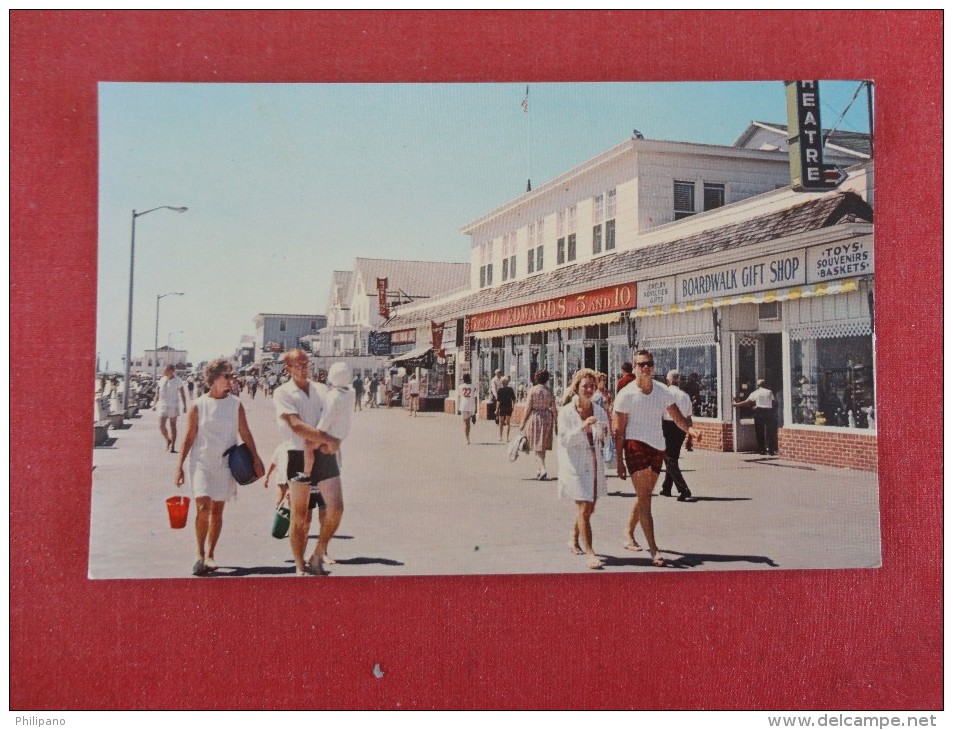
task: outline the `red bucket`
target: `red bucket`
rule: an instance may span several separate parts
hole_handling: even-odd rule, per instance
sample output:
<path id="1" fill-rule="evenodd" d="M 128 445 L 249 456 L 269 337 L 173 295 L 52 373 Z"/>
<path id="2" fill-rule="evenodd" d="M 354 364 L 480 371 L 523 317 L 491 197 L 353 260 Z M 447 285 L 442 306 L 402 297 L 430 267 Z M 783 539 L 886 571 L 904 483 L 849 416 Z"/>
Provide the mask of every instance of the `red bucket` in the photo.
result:
<path id="1" fill-rule="evenodd" d="M 188 514 L 190 499 L 184 496 L 175 496 L 167 499 L 166 502 L 171 529 L 180 529 L 186 527 Z"/>

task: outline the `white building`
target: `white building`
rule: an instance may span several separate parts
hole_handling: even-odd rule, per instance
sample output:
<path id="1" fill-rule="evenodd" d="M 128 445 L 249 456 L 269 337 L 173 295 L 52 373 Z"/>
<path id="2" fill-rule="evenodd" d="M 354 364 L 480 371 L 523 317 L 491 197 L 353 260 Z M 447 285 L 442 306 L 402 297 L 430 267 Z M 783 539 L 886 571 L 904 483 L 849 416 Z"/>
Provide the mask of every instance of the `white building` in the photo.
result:
<path id="1" fill-rule="evenodd" d="M 491 211 L 462 228 L 471 238 L 471 292 L 432 306 L 416 304 L 402 309 L 384 328 L 394 332 L 426 329 L 433 320 L 456 334 L 444 349 L 452 372 L 472 371 L 485 390 L 491 373 L 499 367 L 524 386 L 541 367 L 552 372 L 557 392 L 581 366 L 619 376 L 619 367 L 640 346 L 654 350 L 659 378 L 670 368 L 681 369 L 696 390 L 696 421 L 705 429 L 707 447 L 745 451 L 754 444 L 751 422 L 729 404 L 765 377 L 782 402 L 782 452 L 794 458 L 823 460 L 835 433 L 839 443 L 849 436 L 851 458 L 829 462 L 869 469 L 877 463 L 873 410 L 873 212 L 867 202 L 873 164 L 855 164 L 846 183 L 834 193 L 795 193 L 791 188 L 788 154 L 782 149 L 783 126 L 753 123 L 734 146 L 704 145 L 633 138 Z M 827 163 L 850 165 L 864 158 L 859 146 L 825 151 Z"/>

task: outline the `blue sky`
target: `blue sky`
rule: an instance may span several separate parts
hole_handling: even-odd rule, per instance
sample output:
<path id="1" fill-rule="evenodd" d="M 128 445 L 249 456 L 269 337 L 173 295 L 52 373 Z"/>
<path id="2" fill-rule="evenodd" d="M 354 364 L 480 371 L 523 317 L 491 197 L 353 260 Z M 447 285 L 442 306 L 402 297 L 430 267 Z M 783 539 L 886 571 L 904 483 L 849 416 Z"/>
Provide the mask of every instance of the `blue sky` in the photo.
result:
<path id="1" fill-rule="evenodd" d="M 242 335 L 254 333 L 253 317 L 259 312 L 324 313 L 333 270 L 350 270 L 356 257 L 469 261 L 469 239 L 459 228 L 525 191 L 527 177 L 536 186 L 626 140 L 636 127 L 648 138 L 730 145 L 752 120 L 786 122 L 783 82 L 779 82 L 572 83 L 530 84 L 528 114 L 521 110 L 526 84 L 190 84 L 102 83 L 99 92 L 100 146 L 99 257 L 97 349 L 102 367 L 121 370 L 126 338 L 131 213 L 164 205 L 189 207 L 183 215 L 162 209 L 137 218 L 132 356 L 154 345 L 157 294 L 180 291 L 186 295 L 162 298 L 158 342 L 187 349 L 192 363 L 234 352 Z M 853 96 L 859 82 L 821 82 L 822 124 L 832 126 Z M 868 132 L 867 98 L 862 91 L 838 129 Z"/>

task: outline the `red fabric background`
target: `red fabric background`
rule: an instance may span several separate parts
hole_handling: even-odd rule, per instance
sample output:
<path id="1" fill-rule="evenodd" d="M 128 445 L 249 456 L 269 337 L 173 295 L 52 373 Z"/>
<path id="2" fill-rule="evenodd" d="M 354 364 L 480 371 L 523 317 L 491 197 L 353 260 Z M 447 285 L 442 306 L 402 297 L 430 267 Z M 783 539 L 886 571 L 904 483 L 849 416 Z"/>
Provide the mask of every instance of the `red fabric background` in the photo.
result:
<path id="1" fill-rule="evenodd" d="M 11 476 L 11 709 L 148 708 L 822 708 L 937 708 L 942 706 L 941 370 L 942 366 L 942 16 L 940 12 L 451 12 L 13 12 L 11 16 Z M 330 580 L 318 586 L 290 581 L 90 581 L 86 579 L 90 474 L 88 384 L 94 366 L 97 226 L 97 81 L 337 82 L 354 81 L 715 80 L 872 77 L 877 83 L 877 337 L 883 566 L 882 570 L 709 573 L 673 575 L 470 577 Z M 910 387 L 913 374 L 936 396 L 913 401 Z M 379 681 L 370 671 L 376 662 L 387 672 Z M 288 616 L 307 616 L 292 632 Z"/>

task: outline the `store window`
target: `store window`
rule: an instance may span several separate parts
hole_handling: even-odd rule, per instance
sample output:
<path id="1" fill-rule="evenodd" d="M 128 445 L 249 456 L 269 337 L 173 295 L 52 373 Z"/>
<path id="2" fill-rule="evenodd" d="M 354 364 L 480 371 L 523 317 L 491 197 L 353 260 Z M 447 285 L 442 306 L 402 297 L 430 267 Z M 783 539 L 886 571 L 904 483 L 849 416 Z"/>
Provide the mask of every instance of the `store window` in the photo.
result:
<path id="1" fill-rule="evenodd" d="M 661 348 L 650 348 L 655 362 L 655 378 L 663 383 L 668 372 L 674 368 L 680 372 L 680 387 L 691 397 L 694 416 L 709 418 L 718 418 L 717 390 L 718 386 L 716 348 L 714 344 L 707 345 Z"/>
<path id="2" fill-rule="evenodd" d="M 792 420 L 796 423 L 838 427 L 875 428 L 873 351 L 871 335 L 858 335 L 795 340 L 791 342 L 792 387 L 791 400 Z"/>

